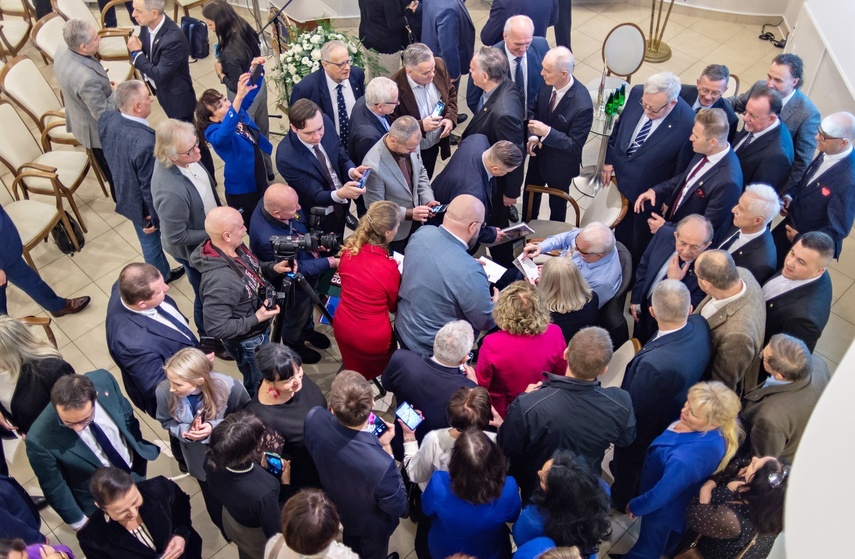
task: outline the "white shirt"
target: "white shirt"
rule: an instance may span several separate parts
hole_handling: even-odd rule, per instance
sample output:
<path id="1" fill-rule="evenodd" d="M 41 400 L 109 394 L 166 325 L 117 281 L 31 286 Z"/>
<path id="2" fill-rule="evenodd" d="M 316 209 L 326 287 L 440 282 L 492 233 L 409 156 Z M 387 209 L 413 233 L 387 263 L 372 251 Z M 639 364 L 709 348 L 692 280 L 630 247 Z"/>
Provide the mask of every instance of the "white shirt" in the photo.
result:
<path id="1" fill-rule="evenodd" d="M 643 113 L 636 126 L 632 136 L 632 139 L 628 145 L 632 146 L 641 129 L 648 120 L 651 120 Z M 662 123 L 667 117 L 663 117 L 650 121 L 652 122 L 649 134 L 648 133 L 647 140 Z"/>
<path id="2" fill-rule="evenodd" d="M 762 136 L 772 130 L 780 126 L 780 119 L 776 118 L 774 122 L 770 126 L 765 129 L 761 131 L 750 133 L 753 134 L 753 141 L 755 141 Z M 737 151 L 747 140 L 749 136 L 747 134 L 737 145 L 732 148 Z"/>
<path id="3" fill-rule="evenodd" d="M 180 172 L 191 181 L 199 194 L 203 203 L 204 211 L 206 215 L 217 206 L 207 171 L 203 168 L 199 162 L 192 163 L 187 167 L 177 166 Z"/>
<path id="4" fill-rule="evenodd" d="M 832 155 L 826 154 L 825 155 L 821 164 L 816 169 L 808 181 L 804 181 L 806 185 L 814 181 L 815 180 L 827 171 L 836 163 L 848 157 L 854 148 L 850 145 L 847 149 L 840 153 Z"/>
<path id="5" fill-rule="evenodd" d="M 821 274 L 815 278 L 803 280 L 794 280 L 788 279 L 781 275 L 777 276 L 770 280 L 762 287 L 762 293 L 766 302 L 787 292 L 817 280 L 823 275 Z"/>
<path id="6" fill-rule="evenodd" d="M 565 95 L 570 89 L 574 83 L 574 79 L 571 74 L 570 81 L 566 85 L 559 89 L 553 88 L 554 93 L 555 91 L 555 108 L 558 105 Z M 545 138 L 551 133 L 552 127 L 549 127 L 547 133 L 541 138 Z M 531 135 L 529 139 L 535 138 L 536 140 L 537 136 L 535 135 Z"/>
<path id="7" fill-rule="evenodd" d="M 442 228 L 450 234 L 456 239 L 468 250 L 469 246 L 467 242 L 466 242 L 461 238 L 459 237 L 449 230 L 442 225 L 439 226 Z"/>
<path id="8" fill-rule="evenodd" d="M 436 105 L 441 99 L 441 95 L 436 85 L 432 82 L 426 86 L 419 85 L 407 74 L 407 79 L 416 100 L 419 110 L 419 120 L 423 119 L 431 115 Z M 420 149 L 426 149 L 432 147 L 439 142 L 442 129 L 439 128 L 433 131 L 425 133 L 420 143 Z"/>
<path id="9" fill-rule="evenodd" d="M 163 16 L 160 21 L 160 22 L 153 30 L 149 28 L 149 45 L 150 47 L 149 52 L 152 54 L 155 37 L 162 27 L 167 17 Z M 156 88 L 157 87 L 153 80 L 147 76 L 148 75 L 143 74 L 145 80 L 151 84 Z M 139 56 L 143 54 L 141 50 L 133 59 L 132 64 L 134 63 Z"/>
<path id="10" fill-rule="evenodd" d="M 174 324 L 164 317 L 154 308 L 142 310 L 137 310 L 130 307 L 120 298 L 122 305 L 129 311 L 145 316 L 178 332 L 190 339 L 187 335 Z M 159 306 L 159 308 L 173 317 L 189 329 L 189 324 L 176 308 L 164 301 Z"/>
<path id="11" fill-rule="evenodd" d="M 665 262 L 660 268 L 657 273 L 655 281 L 651 284 L 650 291 L 646 295 L 648 298 L 652 296 L 652 293 L 655 288 L 665 277 L 667 273 L 667 269 L 670 262 L 673 257 L 677 254 L 676 249 L 665 261 Z"/>
<path id="12" fill-rule="evenodd" d="M 703 168 L 698 169 L 703 162 L 703 158 L 694 166 L 687 176 L 692 177 L 686 183 L 682 190 L 678 200 L 673 211 L 679 208 L 687 195 L 706 172 L 725 157 L 731 149 L 728 144 L 725 149 L 713 155 L 706 156 L 707 160 Z"/>
<path id="13" fill-rule="evenodd" d="M 342 204 L 346 204 L 348 200 L 344 199 L 337 195 L 337 189 L 342 187 L 341 180 L 332 164 L 329 157 L 321 143 L 317 143 L 317 147 L 319 148 L 325 159 L 327 167 L 333 180 L 335 190 L 331 191 L 331 198 L 337 203 Z M 315 152 L 314 151 L 315 145 L 305 142 L 298 137 L 299 141 L 315 156 Z"/>
<path id="14" fill-rule="evenodd" d="M 524 94 L 523 103 L 523 107 L 528 107 L 528 92 L 527 85 L 529 77 L 528 78 L 527 57 L 527 53 L 524 53 L 519 63 L 522 67 L 523 79 L 523 90 Z M 505 53 L 509 63 L 509 68 L 511 79 L 515 84 L 516 68 L 517 63 L 516 60 L 517 57 L 508 50 L 507 45 L 505 45 Z"/>
<path id="15" fill-rule="evenodd" d="M 764 228 L 757 232 L 748 234 L 738 230 L 738 237 L 727 250 L 731 254 L 746 244 L 759 237 L 765 233 L 766 229 Z M 721 244 L 724 244 L 731 237 L 729 237 Z"/>
<path id="16" fill-rule="evenodd" d="M 125 462 L 130 466 L 133 462 L 130 451 L 116 424 L 106 411 L 96 401 L 94 405 L 95 411 L 94 421 L 102 429 L 114 448 Z M 91 450 L 102 464 L 106 467 L 112 466 L 106 455 L 96 441 L 90 429 L 88 427 L 82 431 L 78 435 L 83 443 Z"/>
<path id="17" fill-rule="evenodd" d="M 125 118 L 132 121 L 138 122 L 138 123 L 146 125 L 147 127 L 151 127 L 147 119 L 142 118 L 133 116 L 120 112 L 121 115 Z"/>
<path id="18" fill-rule="evenodd" d="M 341 130 L 338 112 L 338 107 L 337 86 L 342 84 L 342 92 L 348 116 L 348 118 L 351 114 L 356 101 L 349 79 L 345 79 L 339 84 L 332 80 L 324 70 L 324 76 L 326 80 L 330 94 L 331 104 L 335 113 L 335 120 L 336 132 L 340 135 Z"/>
<path id="19" fill-rule="evenodd" d="M 678 328 L 670 330 L 658 330 L 656 336 L 650 341 L 658 339 L 666 335 L 674 333 L 679 331 L 685 328 L 686 324 L 684 324 L 684 325 Z"/>
<path id="20" fill-rule="evenodd" d="M 735 295 L 722 299 L 711 298 L 704 306 L 700 314 L 706 319 L 708 319 L 728 304 L 733 301 L 737 300 L 746 293 L 747 287 L 744 281 L 740 280 L 742 284 L 742 289 Z"/>
<path id="21" fill-rule="evenodd" d="M 793 97 L 795 95 L 796 89 L 793 89 L 793 90 L 790 94 L 785 97 L 782 97 L 782 106 L 786 106 L 786 105 Z"/>

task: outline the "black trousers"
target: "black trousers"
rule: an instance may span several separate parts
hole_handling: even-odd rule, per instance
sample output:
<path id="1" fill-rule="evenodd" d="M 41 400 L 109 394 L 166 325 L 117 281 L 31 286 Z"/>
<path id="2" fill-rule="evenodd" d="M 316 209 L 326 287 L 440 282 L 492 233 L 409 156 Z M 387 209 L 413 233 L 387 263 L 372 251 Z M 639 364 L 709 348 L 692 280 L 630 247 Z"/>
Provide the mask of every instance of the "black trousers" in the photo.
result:
<path id="1" fill-rule="evenodd" d="M 559 10 L 558 20 L 554 28 L 557 46 L 565 46 L 572 51 L 571 44 L 572 12 L 572 0 L 558 0 Z"/>
<path id="2" fill-rule="evenodd" d="M 117 27 L 117 18 L 115 8 L 111 8 L 104 16 L 104 23 L 106 28 L 113 28 Z M 136 22 L 132 15 L 133 11 L 133 7 L 132 2 L 125 2 L 125 5 L 131 20 L 132 24 L 135 24 Z M 99 11 L 103 11 L 103 9 L 110 0 L 97 0 Z"/>
<path id="3" fill-rule="evenodd" d="M 108 183 L 111 195 L 114 201 L 116 200 L 115 190 L 113 184 L 112 175 L 103 152 L 102 148 L 91 148 L 92 153 L 94 158 L 104 175 L 105 179 Z"/>

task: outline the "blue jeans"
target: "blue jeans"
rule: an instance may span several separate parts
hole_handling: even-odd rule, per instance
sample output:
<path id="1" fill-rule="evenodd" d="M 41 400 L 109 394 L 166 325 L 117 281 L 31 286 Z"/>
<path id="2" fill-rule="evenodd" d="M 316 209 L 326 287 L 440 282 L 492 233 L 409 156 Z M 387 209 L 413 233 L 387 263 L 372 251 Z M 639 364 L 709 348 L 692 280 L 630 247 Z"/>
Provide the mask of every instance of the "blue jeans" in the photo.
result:
<path id="1" fill-rule="evenodd" d="M 9 281 L 23 291 L 45 309 L 51 312 L 56 312 L 62 309 L 66 302 L 65 298 L 59 297 L 50 286 L 45 283 L 40 277 L 23 259 L 20 252 L 14 257 L 5 256 L 7 259 L 2 268 L 6 275 L 7 282 L 0 286 L 0 314 L 7 314 L 7 301 L 6 290 Z"/>
<path id="2" fill-rule="evenodd" d="M 261 373 L 256 364 L 254 357 L 255 348 L 269 343 L 270 327 L 266 331 L 256 336 L 239 341 L 233 340 L 222 340 L 224 346 L 228 352 L 235 360 L 238 368 L 243 375 L 244 385 L 251 398 L 255 399 L 262 377 Z"/>
<path id="3" fill-rule="evenodd" d="M 203 304 L 200 292 L 201 273 L 190 265 L 189 261 L 175 257 L 176 261 L 184 266 L 189 283 L 190 282 L 195 294 L 194 303 L 194 308 L 193 317 L 198 331 L 199 337 L 205 336 L 203 317 Z"/>
<path id="4" fill-rule="evenodd" d="M 169 281 L 171 276 L 169 264 L 162 248 L 161 239 L 161 234 L 159 229 L 150 234 L 146 234 L 143 230 L 143 227 L 134 223 L 133 225 L 141 246 L 143 257 L 145 262 L 156 267 L 163 277 L 164 281 Z"/>

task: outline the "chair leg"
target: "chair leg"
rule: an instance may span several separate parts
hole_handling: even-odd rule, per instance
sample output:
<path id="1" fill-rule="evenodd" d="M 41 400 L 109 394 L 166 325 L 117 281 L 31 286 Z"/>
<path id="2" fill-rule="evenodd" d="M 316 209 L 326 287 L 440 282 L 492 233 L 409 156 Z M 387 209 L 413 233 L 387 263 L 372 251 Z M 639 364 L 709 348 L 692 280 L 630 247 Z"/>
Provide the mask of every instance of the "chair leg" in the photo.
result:
<path id="1" fill-rule="evenodd" d="M 78 207 L 71 192 L 66 191 L 64 195 L 68 202 L 84 233 L 89 231 L 88 230 L 79 211 Z M 73 241 L 75 239 L 69 223 L 66 228 Z M 65 226 L 67 222 L 64 212 L 61 216 Z M 77 245 L 76 240 L 73 244 Z"/>
<path id="2" fill-rule="evenodd" d="M 178 23 L 178 21 L 179 5 L 178 0 L 173 0 L 174 5 L 174 9 L 173 20 L 174 22 Z"/>
<path id="3" fill-rule="evenodd" d="M 40 276 L 39 272 L 31 257 L 29 249 L 27 247 L 23 247 L 22 256 L 26 263 L 36 274 Z"/>
<path id="4" fill-rule="evenodd" d="M 87 149 L 87 153 L 90 163 L 90 168 L 93 169 L 94 173 L 102 191 L 105 197 L 109 197 L 109 194 L 106 188 L 105 183 L 105 177 L 102 170 L 98 164 L 91 150 Z"/>
<path id="5" fill-rule="evenodd" d="M 78 252 L 81 250 L 76 238 L 76 237 L 64 211 L 60 212 L 60 218 L 64 228 L 76 251 Z M 87 232 L 76 206 L 73 201 L 71 201 L 72 209 L 76 215 L 84 232 Z"/>

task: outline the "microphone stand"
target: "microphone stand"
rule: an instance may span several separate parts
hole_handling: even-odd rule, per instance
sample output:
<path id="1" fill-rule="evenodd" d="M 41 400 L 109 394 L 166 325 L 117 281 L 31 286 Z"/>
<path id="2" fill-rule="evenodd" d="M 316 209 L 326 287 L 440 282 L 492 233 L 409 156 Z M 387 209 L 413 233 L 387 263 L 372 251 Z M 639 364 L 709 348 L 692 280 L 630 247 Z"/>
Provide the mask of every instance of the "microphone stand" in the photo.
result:
<path id="1" fill-rule="evenodd" d="M 282 13 L 294 0 L 287 0 L 287 1 L 262 28 L 258 31 L 257 35 L 259 39 L 263 37 L 264 32 L 272 23 L 277 22 L 279 18 Z M 278 25 L 274 27 L 274 39 L 275 37 L 277 48 L 280 44 L 279 29 Z"/>

